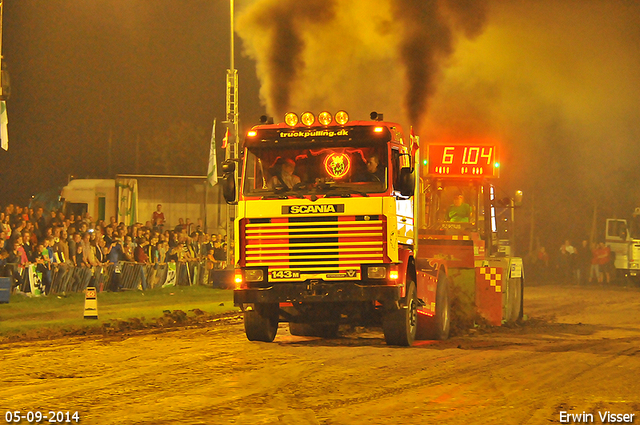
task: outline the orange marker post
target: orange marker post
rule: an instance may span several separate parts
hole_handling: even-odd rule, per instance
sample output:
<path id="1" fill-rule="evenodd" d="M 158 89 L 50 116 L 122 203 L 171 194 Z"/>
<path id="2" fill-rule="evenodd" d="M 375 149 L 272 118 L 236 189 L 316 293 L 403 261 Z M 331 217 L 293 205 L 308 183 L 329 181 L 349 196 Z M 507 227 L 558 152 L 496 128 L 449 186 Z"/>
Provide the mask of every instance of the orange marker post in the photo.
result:
<path id="1" fill-rule="evenodd" d="M 84 319 L 98 319 L 97 298 L 97 292 L 95 287 L 87 287 L 85 292 L 85 296 Z"/>

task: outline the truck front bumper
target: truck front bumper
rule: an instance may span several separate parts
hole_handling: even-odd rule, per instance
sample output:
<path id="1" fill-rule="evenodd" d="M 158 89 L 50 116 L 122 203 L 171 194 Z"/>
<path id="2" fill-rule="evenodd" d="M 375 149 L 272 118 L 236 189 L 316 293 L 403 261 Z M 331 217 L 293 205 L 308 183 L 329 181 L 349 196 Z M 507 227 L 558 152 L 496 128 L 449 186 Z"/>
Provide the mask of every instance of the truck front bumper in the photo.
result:
<path id="1" fill-rule="evenodd" d="M 310 302 L 358 302 L 369 301 L 392 302 L 400 300 L 401 285 L 370 285 L 351 282 L 347 283 L 339 282 L 331 283 L 321 282 L 303 283 L 279 283 L 263 288 L 234 289 L 234 305 L 250 303 Z"/>

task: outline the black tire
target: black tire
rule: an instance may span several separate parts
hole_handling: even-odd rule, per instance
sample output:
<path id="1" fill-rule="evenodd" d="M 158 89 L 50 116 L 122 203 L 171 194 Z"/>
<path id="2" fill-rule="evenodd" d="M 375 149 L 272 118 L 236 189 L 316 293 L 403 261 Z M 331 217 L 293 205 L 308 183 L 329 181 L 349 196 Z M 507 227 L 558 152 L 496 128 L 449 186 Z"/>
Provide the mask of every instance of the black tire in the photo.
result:
<path id="1" fill-rule="evenodd" d="M 334 338 L 338 335 L 339 323 L 322 323 L 318 324 L 298 323 L 289 322 L 289 328 L 291 335 L 299 336 L 329 338 Z"/>
<path id="2" fill-rule="evenodd" d="M 415 339 L 417 327 L 417 295 L 415 282 L 409 278 L 407 282 L 407 290 L 405 298 L 402 301 L 399 309 L 395 309 L 386 313 L 383 318 L 383 329 L 385 340 L 388 345 L 407 346 L 411 346 Z"/>
<path id="3" fill-rule="evenodd" d="M 522 321 L 524 316 L 524 281 L 521 277 L 520 282 L 520 308 L 519 313 L 517 319 L 518 323 Z"/>
<path id="4" fill-rule="evenodd" d="M 278 327 L 278 304 L 256 304 L 252 310 L 248 310 L 244 312 L 244 325 L 247 338 L 251 341 L 255 341 L 272 342 L 276 335 Z"/>
<path id="5" fill-rule="evenodd" d="M 509 283 L 509 292 L 508 294 L 509 298 L 508 300 L 510 307 L 508 310 L 508 316 L 504 319 L 506 319 L 508 323 L 514 323 L 522 318 L 523 296 L 523 286 L 522 279 L 511 279 Z"/>
<path id="6" fill-rule="evenodd" d="M 419 316 L 421 318 L 418 329 L 418 339 L 439 340 L 445 340 L 449 338 L 451 323 L 451 311 L 449 293 L 448 277 L 444 274 L 440 274 L 436 290 L 436 310 L 434 316 Z"/>

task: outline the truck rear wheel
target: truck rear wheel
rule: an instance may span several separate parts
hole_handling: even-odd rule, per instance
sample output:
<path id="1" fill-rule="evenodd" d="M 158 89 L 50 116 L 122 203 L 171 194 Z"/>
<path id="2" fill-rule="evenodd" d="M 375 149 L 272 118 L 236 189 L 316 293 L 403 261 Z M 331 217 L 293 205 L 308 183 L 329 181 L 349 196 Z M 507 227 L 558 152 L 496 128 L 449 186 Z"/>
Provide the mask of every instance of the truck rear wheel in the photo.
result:
<path id="1" fill-rule="evenodd" d="M 297 336 L 317 337 L 326 338 L 334 338 L 337 336 L 339 328 L 339 323 L 321 323 L 317 324 L 297 323 L 289 322 L 289 329 L 291 334 Z"/>
<path id="2" fill-rule="evenodd" d="M 440 274 L 436 290 L 436 308 L 434 316 L 420 316 L 420 321 L 418 331 L 418 339 L 440 340 L 444 340 L 448 339 L 450 331 L 450 304 L 448 278 L 445 274 Z"/>
<path id="3" fill-rule="evenodd" d="M 251 341 L 255 341 L 272 342 L 276 336 L 278 325 L 278 304 L 255 304 L 253 309 L 244 311 L 244 325 L 247 338 Z"/>
<path id="4" fill-rule="evenodd" d="M 412 279 L 408 278 L 406 296 L 402 302 L 400 308 L 386 313 L 383 319 L 383 329 L 385 340 L 388 345 L 411 346 L 415 340 L 417 325 L 417 301 L 416 286 Z"/>

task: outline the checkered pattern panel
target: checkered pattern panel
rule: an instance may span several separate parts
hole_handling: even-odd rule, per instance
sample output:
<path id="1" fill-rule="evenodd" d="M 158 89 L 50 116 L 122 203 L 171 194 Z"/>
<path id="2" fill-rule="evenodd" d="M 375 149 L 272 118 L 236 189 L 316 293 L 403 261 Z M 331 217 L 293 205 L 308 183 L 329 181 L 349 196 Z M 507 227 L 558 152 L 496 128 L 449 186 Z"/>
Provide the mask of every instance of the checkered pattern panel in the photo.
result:
<path id="1" fill-rule="evenodd" d="M 502 270 L 498 268 L 492 267 L 480 267 L 480 275 L 488 282 L 489 282 L 492 287 L 494 287 L 496 292 L 501 292 Z"/>

